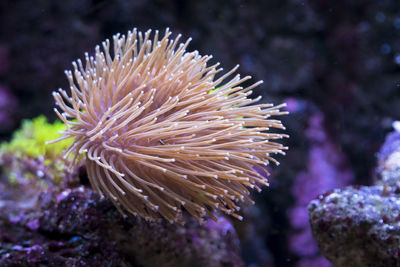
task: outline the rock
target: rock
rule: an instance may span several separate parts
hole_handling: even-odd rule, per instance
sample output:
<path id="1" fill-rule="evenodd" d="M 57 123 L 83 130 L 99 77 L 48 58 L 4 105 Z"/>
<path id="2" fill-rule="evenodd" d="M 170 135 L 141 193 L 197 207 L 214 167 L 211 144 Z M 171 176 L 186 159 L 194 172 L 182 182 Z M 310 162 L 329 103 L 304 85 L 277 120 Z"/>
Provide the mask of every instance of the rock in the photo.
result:
<path id="1" fill-rule="evenodd" d="M 379 180 L 373 186 L 365 186 L 347 187 L 343 189 L 335 189 L 327 192 L 311 202 L 308 207 L 311 226 L 314 237 L 317 241 L 321 252 L 336 266 L 400 266 L 400 166 L 392 159 L 400 150 L 400 145 L 397 132 L 389 134 L 378 156 L 379 161 L 378 174 Z"/>
<path id="2" fill-rule="evenodd" d="M 380 150 L 378 156 L 378 160 L 379 166 L 381 170 L 400 168 L 400 122 L 396 120 L 393 124 L 394 131 L 388 134 L 383 145 Z M 390 177 L 385 177 L 388 178 Z"/>
<path id="3" fill-rule="evenodd" d="M 297 266 L 332 266 L 324 257 L 319 254 L 318 247 L 312 236 L 308 218 L 307 207 L 308 203 L 317 195 L 332 189 L 350 184 L 354 178 L 352 171 L 349 167 L 347 157 L 332 140 L 324 127 L 324 116 L 320 111 L 309 117 L 308 126 L 305 132 L 310 144 L 307 161 L 307 170 L 299 173 L 294 181 L 292 189 L 292 193 L 295 199 L 295 204 L 288 212 L 289 217 L 292 228 L 289 238 L 290 241 L 289 246 L 292 252 L 301 257 Z"/>
<path id="4" fill-rule="evenodd" d="M 100 198 L 97 194 L 87 187 L 81 186 L 74 188 L 66 188 L 57 193 L 49 191 L 42 193 L 39 198 L 36 206 L 25 209 L 9 207 L 0 211 L 0 266 L 30 266 L 34 265 L 49 266 L 244 266 L 243 262 L 239 254 L 239 242 L 235 231 L 230 221 L 223 217 L 218 217 L 218 222 L 208 221 L 201 226 L 193 219 L 188 218 L 185 226 L 164 222 L 147 222 L 139 218 L 131 217 L 123 218 L 109 200 Z"/>
<path id="5" fill-rule="evenodd" d="M 389 189 L 383 186 L 363 186 L 359 188 L 349 187 L 342 190 L 337 189 L 320 196 L 320 198 L 312 201 L 308 207 L 313 234 L 319 245 L 320 251 L 336 266 L 400 266 L 399 250 L 400 244 L 400 201 L 399 197 L 400 189 Z"/>

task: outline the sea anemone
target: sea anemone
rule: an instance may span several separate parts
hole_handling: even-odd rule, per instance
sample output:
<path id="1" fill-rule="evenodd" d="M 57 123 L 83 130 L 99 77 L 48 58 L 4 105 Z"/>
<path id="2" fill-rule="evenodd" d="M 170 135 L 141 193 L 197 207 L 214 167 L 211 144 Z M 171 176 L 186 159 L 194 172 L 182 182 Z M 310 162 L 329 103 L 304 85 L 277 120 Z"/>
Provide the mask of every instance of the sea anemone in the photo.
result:
<path id="1" fill-rule="evenodd" d="M 151 30 L 143 34 L 135 29 L 124 35 L 117 34 L 113 36 L 113 51 L 110 53 L 110 40 L 103 41 L 102 49 L 96 45 L 94 57 L 85 54 L 85 66 L 79 59 L 73 63 L 74 71 L 65 71 L 70 85 L 71 97 L 62 89 L 53 93 L 56 104 L 62 113 L 55 109 L 58 116 L 67 126 L 66 130 L 60 132 L 63 136 L 51 142 L 74 138 L 72 145 L 66 150 L 63 156 L 85 154 L 88 176 L 92 186 L 100 195 L 109 197 L 122 214 L 126 211 L 149 220 L 164 218 L 171 222 L 182 222 L 182 207 L 199 221 L 207 215 L 215 219 L 213 212 L 218 209 L 240 219 L 238 201 L 250 201 L 248 188 L 260 189 L 261 185 L 269 185 L 266 177 L 255 170 L 255 166 L 266 165 L 271 161 L 277 163 L 270 155 L 284 152 L 288 148 L 270 140 L 279 139 L 287 135 L 266 132 L 271 128 L 285 129 L 280 121 L 268 119 L 272 115 L 287 114 L 279 110 L 284 104 L 275 107 L 271 104 L 249 105 L 258 101 L 260 97 L 253 99 L 247 98 L 261 81 L 245 88 L 238 86 L 252 77 L 241 78 L 238 74 L 226 82 L 223 82 L 236 71 L 237 67 L 215 79 L 222 68 L 218 68 L 219 64 L 207 65 L 212 56 L 201 56 L 197 51 L 185 52 L 190 40 L 179 44 L 180 35 L 170 40 L 171 33 L 168 29 L 160 40 L 158 30 L 151 39 Z"/>

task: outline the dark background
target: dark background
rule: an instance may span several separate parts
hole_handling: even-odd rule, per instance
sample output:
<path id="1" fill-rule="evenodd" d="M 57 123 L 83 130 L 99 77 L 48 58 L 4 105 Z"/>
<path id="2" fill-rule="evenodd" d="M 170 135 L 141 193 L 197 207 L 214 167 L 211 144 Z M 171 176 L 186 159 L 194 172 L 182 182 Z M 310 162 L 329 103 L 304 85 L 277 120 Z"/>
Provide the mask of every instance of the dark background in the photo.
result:
<path id="1" fill-rule="evenodd" d="M 400 119 L 400 2 L 395 0 L 316 0 L 216 1 L 212 0 L 194 1 L 177 0 L 173 1 L 77 0 L 64 1 L 34 0 L 4 1 L 0 1 L 0 137 L 7 139 L 15 128 L 19 127 L 21 120 L 43 114 L 55 120 L 51 91 L 68 85 L 63 70 L 70 69 L 72 60 L 83 57 L 85 51 L 92 53 L 96 44 L 118 32 L 124 33 L 135 26 L 140 30 L 170 28 L 175 34 L 182 33 L 184 38 L 193 37 L 189 50 L 197 50 L 202 54 L 214 54 L 213 62 L 220 62 L 226 70 L 240 63 L 239 73 L 253 75 L 253 81 L 265 80 L 256 93 L 263 95 L 263 102 L 286 103 L 291 114 L 283 119 L 291 138 L 283 142 L 291 147 L 286 157 L 280 158 L 281 166 L 273 169 L 271 187 L 264 190 L 262 194 L 255 194 L 257 205 L 244 211 L 248 219 L 237 225 L 243 247 L 243 256 L 248 263 L 260 266 L 316 266 L 329 265 L 319 254 L 309 233 L 305 207 L 310 199 L 332 188 L 352 184 L 369 184 L 373 179 L 376 153 L 390 128 L 393 120 Z"/>

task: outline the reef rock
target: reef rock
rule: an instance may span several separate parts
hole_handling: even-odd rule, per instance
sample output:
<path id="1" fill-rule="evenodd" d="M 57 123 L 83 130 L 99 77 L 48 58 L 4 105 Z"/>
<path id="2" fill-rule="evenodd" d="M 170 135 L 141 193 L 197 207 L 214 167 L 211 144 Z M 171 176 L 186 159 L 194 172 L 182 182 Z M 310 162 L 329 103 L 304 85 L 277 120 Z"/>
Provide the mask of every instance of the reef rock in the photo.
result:
<path id="1" fill-rule="evenodd" d="M 367 186 L 347 187 L 343 189 L 335 189 L 327 192 L 311 202 L 308 207 L 312 231 L 322 253 L 336 266 L 400 266 L 400 161 L 396 160 L 400 151 L 399 132 L 389 134 L 378 156 L 379 164 L 377 171 L 377 177 L 379 178 L 373 186 Z"/>
<path id="2" fill-rule="evenodd" d="M 244 264 L 239 254 L 239 242 L 235 231 L 231 223 L 224 217 L 218 217 L 218 222 L 206 221 L 202 226 L 192 219 L 188 218 L 185 226 L 163 222 L 147 222 L 139 218 L 131 217 L 123 218 L 109 200 L 100 197 L 88 187 L 65 188 L 61 190 L 49 190 L 45 192 L 37 193 L 31 185 L 8 185 L 9 192 L 13 190 L 15 194 L 2 194 L 0 214 L 0 266 L 143 266 L 243 266 Z M 18 205 L 22 202 L 31 205 Z"/>

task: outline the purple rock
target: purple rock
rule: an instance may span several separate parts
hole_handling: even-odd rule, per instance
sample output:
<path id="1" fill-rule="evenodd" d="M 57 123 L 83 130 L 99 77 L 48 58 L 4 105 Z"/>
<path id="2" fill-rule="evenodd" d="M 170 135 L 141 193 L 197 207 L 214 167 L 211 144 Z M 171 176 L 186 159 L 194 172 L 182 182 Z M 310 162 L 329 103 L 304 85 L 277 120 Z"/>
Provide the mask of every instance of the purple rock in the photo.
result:
<path id="1" fill-rule="evenodd" d="M 327 192 L 311 202 L 308 207 L 312 232 L 322 253 L 336 266 L 400 266 L 400 188 L 400 169 L 398 165 L 392 165 L 388 163 L 400 150 L 400 143 L 396 132 L 388 135 L 378 157 L 380 165 L 377 170 L 379 179 L 374 186 L 363 186 L 347 187 L 343 189 L 335 189 Z"/>
<path id="2" fill-rule="evenodd" d="M 390 169 L 400 167 L 400 125 L 399 127 L 400 122 L 396 121 L 392 124 L 395 130 L 387 135 L 385 141 L 380 150 L 378 154 L 378 161 L 380 166 L 385 169 Z"/>
<path id="3" fill-rule="evenodd" d="M 40 229 L 39 228 L 39 221 L 38 219 L 34 219 L 34 220 L 28 222 L 26 225 L 29 229 L 33 231 L 34 230 Z"/>
<path id="4" fill-rule="evenodd" d="M 353 174 L 346 164 L 346 157 L 328 136 L 323 126 L 324 118 L 321 113 L 317 113 L 309 118 L 309 125 L 306 131 L 306 135 L 310 141 L 311 145 L 308 154 L 307 170 L 298 174 L 293 186 L 292 191 L 296 201 L 295 205 L 289 210 L 288 214 L 292 227 L 295 230 L 289 238 L 291 251 L 303 258 L 298 264 L 300 266 L 304 265 L 303 260 L 306 260 L 308 264 L 312 263 L 314 258 L 317 263 L 323 261 L 318 255 L 318 248 L 316 243 L 312 237 L 307 210 L 307 206 L 310 201 L 318 195 L 329 190 L 349 184 L 353 179 Z M 324 266 L 331 266 L 326 260 Z"/>
<path id="5" fill-rule="evenodd" d="M 229 232 L 235 233 L 235 230 L 232 224 L 227 218 L 223 217 L 218 217 L 218 221 L 217 222 L 211 219 L 207 220 L 207 221 L 204 226 L 207 228 L 209 228 L 211 230 L 215 230 L 222 236 L 224 236 Z"/>
<path id="6" fill-rule="evenodd" d="M 202 226 L 188 215 L 186 226 L 164 222 L 147 222 L 139 218 L 130 216 L 124 219 L 109 200 L 101 198 L 90 189 L 82 186 L 75 188 L 66 188 L 59 193 L 45 192 L 43 197 L 39 197 L 36 207 L 24 210 L 23 215 L 14 216 L 11 223 L 9 218 L 6 220 L 0 219 L 0 244 L 5 242 L 12 246 L 3 246 L 2 255 L 0 265 L 4 266 L 23 265 L 41 265 L 45 264 L 53 266 L 90 265 L 107 266 L 111 262 L 111 266 L 245 266 L 239 254 L 239 243 L 235 230 L 228 219 L 218 216 L 218 222 L 208 221 Z M 11 211 L 0 210 L 0 218 L 8 217 Z M 42 201 L 43 198 L 52 200 Z M 24 247 L 23 242 L 28 242 Z"/>
<path id="7" fill-rule="evenodd" d="M 399 195 L 395 193 L 395 188 L 388 189 L 383 186 L 363 186 L 359 188 L 348 187 L 342 190 L 337 189 L 327 196 L 322 196 L 318 199 L 312 201 L 309 206 L 310 219 L 313 235 L 318 242 L 321 252 L 336 266 L 400 266 L 400 257 L 398 248 L 400 247 L 400 228 L 398 223 L 400 216 L 400 204 Z M 399 172 L 395 175 L 399 176 Z"/>
<path id="8" fill-rule="evenodd" d="M 71 192 L 71 189 L 69 188 L 67 188 L 57 195 L 56 200 L 57 203 L 61 202 L 63 200 L 68 197 Z"/>

